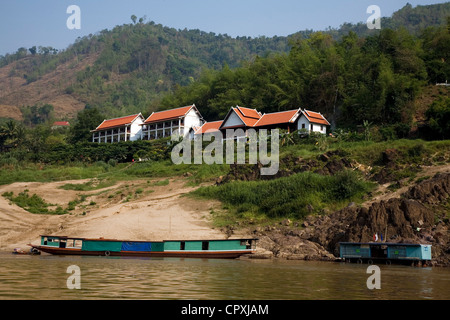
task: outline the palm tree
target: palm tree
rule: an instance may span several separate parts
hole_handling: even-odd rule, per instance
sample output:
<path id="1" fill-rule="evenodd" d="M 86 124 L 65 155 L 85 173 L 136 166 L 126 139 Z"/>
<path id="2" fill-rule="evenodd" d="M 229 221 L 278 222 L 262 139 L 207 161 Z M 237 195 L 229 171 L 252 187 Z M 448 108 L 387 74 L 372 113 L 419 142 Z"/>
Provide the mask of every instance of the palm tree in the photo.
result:
<path id="1" fill-rule="evenodd" d="M 0 126 L 0 146 L 3 146 L 4 144 L 7 139 L 6 131 L 4 127 L 5 126 Z"/>
<path id="2" fill-rule="evenodd" d="M 17 125 L 15 121 L 13 120 L 9 120 L 3 125 L 3 129 L 5 134 L 8 139 L 13 139 L 16 137 L 17 133 Z"/>

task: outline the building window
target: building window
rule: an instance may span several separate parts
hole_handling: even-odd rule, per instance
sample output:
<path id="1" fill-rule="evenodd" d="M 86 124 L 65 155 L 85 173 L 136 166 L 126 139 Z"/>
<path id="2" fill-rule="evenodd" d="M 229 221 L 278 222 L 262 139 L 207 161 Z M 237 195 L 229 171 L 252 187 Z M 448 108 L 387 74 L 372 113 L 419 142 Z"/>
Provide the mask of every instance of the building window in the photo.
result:
<path id="1" fill-rule="evenodd" d="M 311 124 L 311 129 L 309 130 L 313 131 L 313 124 Z"/>
<path id="2" fill-rule="evenodd" d="M 321 131 L 323 131 L 323 125 L 321 125 L 320 128 Z"/>
<path id="3" fill-rule="evenodd" d="M 305 129 L 305 123 L 302 124 L 302 129 Z"/>

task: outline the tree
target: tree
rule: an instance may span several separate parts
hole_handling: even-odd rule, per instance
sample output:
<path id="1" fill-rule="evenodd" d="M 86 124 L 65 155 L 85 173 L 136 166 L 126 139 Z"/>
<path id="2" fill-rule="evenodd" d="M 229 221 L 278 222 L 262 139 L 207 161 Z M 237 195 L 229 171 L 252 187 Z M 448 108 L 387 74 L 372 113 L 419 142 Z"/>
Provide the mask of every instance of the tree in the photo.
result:
<path id="1" fill-rule="evenodd" d="M 71 143 L 84 142 L 91 141 L 92 136 L 90 131 L 95 129 L 104 119 L 97 108 L 92 108 L 88 107 L 81 111 L 77 115 L 77 121 L 73 127 L 71 127 L 69 134 L 69 139 Z"/>
<path id="2" fill-rule="evenodd" d="M 34 46 L 28 49 L 32 55 L 35 55 L 37 53 L 37 49 L 36 46 Z"/>
<path id="3" fill-rule="evenodd" d="M 16 147 L 23 143 L 25 139 L 25 129 L 23 125 L 19 124 L 15 121 L 13 120 L 9 120 L 3 124 L 0 128 L 0 146 L 5 144 L 8 140 L 8 144 Z"/>
<path id="4" fill-rule="evenodd" d="M 133 14 L 131 17 L 131 19 L 133 22 L 133 24 L 136 24 L 137 18 L 137 16 Z"/>
<path id="5" fill-rule="evenodd" d="M 438 100 L 434 101 L 430 107 L 426 112 L 427 120 L 428 127 L 432 138 L 443 139 L 450 139 L 450 98 L 446 98 L 441 98 Z"/>

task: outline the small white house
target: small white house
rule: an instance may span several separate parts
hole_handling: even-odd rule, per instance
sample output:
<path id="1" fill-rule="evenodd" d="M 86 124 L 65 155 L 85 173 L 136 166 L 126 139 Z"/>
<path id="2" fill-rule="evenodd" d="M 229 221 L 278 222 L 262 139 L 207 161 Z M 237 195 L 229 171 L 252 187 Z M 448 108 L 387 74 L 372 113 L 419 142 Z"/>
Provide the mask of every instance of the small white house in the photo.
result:
<path id="1" fill-rule="evenodd" d="M 142 125 L 142 140 L 152 140 L 171 136 L 173 132 L 177 131 L 181 135 L 185 137 L 190 134 L 192 139 L 195 131 L 203 125 L 204 121 L 200 113 L 194 105 L 157 112 L 153 112 L 145 121 Z"/>
<path id="2" fill-rule="evenodd" d="M 112 143 L 122 141 L 135 141 L 141 139 L 142 124 L 144 123 L 144 118 L 141 113 L 137 114 L 123 117 L 105 120 L 95 129 L 91 131 L 92 133 L 92 142 L 105 143 Z"/>
<path id="3" fill-rule="evenodd" d="M 255 109 L 245 108 L 237 106 L 230 109 L 219 129 L 225 134 L 226 129 L 243 129 L 245 134 L 248 128 L 252 128 L 257 130 L 262 129 L 284 129 L 290 132 L 303 129 L 306 133 L 315 132 L 326 134 L 327 128 L 330 124 L 322 114 L 308 110 L 297 109 L 264 114 L 262 114 Z"/>
<path id="4" fill-rule="evenodd" d="M 304 129 L 308 133 L 314 132 L 318 132 L 326 135 L 327 130 L 327 126 L 330 126 L 330 124 L 322 114 L 315 112 L 311 111 L 304 109 L 306 110 L 300 110 L 300 115 L 297 121 L 297 129 L 300 130 Z"/>

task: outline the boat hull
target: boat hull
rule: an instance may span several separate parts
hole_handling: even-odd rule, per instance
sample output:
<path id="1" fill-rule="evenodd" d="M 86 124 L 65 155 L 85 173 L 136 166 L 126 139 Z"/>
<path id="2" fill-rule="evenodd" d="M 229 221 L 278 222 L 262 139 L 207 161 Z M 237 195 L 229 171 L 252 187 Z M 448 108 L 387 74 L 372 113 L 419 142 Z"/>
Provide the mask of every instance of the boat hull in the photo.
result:
<path id="1" fill-rule="evenodd" d="M 66 255 L 89 256 L 100 256 L 123 257 L 169 257 L 192 258 L 199 258 L 236 259 L 243 255 L 252 254 L 254 250 L 224 250 L 210 251 L 212 250 L 204 251 L 156 251 L 152 252 L 138 251 L 122 251 L 118 252 L 112 251 L 88 251 L 77 248 L 60 248 L 43 246 L 31 245 L 34 248 L 40 251 L 54 255 Z"/>

